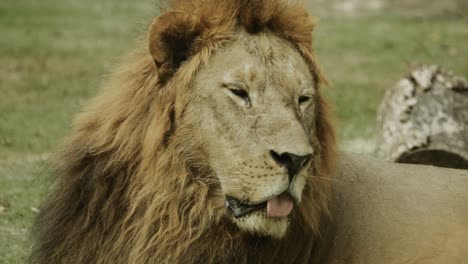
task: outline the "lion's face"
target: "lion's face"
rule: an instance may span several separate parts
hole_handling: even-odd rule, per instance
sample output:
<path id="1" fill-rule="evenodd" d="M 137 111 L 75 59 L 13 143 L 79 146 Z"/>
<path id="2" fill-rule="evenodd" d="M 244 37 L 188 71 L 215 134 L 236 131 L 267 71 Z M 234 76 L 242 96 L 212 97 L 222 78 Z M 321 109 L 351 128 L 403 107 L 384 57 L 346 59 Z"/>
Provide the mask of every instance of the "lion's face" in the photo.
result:
<path id="1" fill-rule="evenodd" d="M 234 41 L 212 57 L 209 64 L 201 69 L 194 81 L 191 98 L 186 114 L 186 119 L 193 124 L 194 140 L 199 142 L 210 166 L 219 180 L 222 191 L 225 195 L 227 215 L 242 229 L 257 234 L 282 237 L 288 228 L 288 217 L 297 205 L 301 202 L 303 190 L 307 179 L 310 175 L 315 143 L 315 103 L 315 87 L 313 78 L 305 61 L 292 45 L 270 33 L 252 35 L 241 31 Z"/>

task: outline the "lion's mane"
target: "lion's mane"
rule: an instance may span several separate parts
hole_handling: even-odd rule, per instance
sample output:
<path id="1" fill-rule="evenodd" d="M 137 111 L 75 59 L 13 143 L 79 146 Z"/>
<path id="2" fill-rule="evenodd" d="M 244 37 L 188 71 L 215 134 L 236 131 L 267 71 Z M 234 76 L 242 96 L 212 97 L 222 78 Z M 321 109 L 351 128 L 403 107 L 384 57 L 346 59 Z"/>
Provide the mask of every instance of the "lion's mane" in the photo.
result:
<path id="1" fill-rule="evenodd" d="M 160 80 L 153 58 L 145 45 L 124 60 L 121 67 L 113 74 L 103 90 L 75 121 L 70 135 L 66 140 L 56 158 L 57 178 L 53 191 L 40 211 L 34 226 L 35 244 L 31 260 L 36 263 L 175 263 L 181 260 L 185 263 L 204 263 L 215 262 L 244 263 L 256 257 L 266 262 L 271 258 L 288 256 L 289 261 L 302 256 L 300 249 L 313 246 L 310 238 L 318 239 L 321 221 L 327 213 L 330 186 L 328 180 L 332 173 L 335 141 L 327 106 L 319 91 L 316 103 L 316 135 L 320 144 L 313 174 L 304 191 L 304 199 L 291 222 L 290 230 L 284 239 L 279 240 L 243 234 L 224 217 L 219 186 L 210 168 L 199 161 L 203 158 L 190 138 L 190 127 L 181 122 L 185 107 L 190 98 L 190 86 L 198 70 L 209 62 L 210 56 L 230 40 L 239 26 L 254 34 L 267 29 L 294 44 L 308 64 L 318 84 L 324 82 L 312 50 L 312 30 L 315 25 L 303 6 L 291 1 L 203 0 L 171 1 L 166 9 L 196 14 L 207 29 L 195 42 L 196 50 L 166 83 Z"/>

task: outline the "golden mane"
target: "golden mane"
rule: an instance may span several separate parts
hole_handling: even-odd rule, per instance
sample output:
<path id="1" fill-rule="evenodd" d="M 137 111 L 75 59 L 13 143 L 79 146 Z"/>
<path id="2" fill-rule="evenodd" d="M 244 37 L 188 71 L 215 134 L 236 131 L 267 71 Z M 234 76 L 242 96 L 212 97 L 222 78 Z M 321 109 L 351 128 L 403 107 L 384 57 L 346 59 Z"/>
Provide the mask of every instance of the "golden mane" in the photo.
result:
<path id="1" fill-rule="evenodd" d="M 330 122 L 329 109 L 319 91 L 317 98 L 316 128 L 320 150 L 314 174 L 304 191 L 304 199 L 292 222 L 291 230 L 283 241 L 243 234 L 222 217 L 224 208 L 215 207 L 215 199 L 221 199 L 218 185 L 209 168 L 196 164 L 199 157 L 198 151 L 190 146 L 190 129 L 179 122 L 190 97 L 190 86 L 198 70 L 209 62 L 210 56 L 228 42 L 240 26 L 253 34 L 265 30 L 269 30 L 294 44 L 307 62 L 317 83 L 325 83 L 312 51 L 312 34 L 314 23 L 302 5 L 293 1 L 194 0 L 190 1 L 171 1 L 166 10 L 197 15 L 206 29 L 196 40 L 190 58 L 165 82 L 159 77 L 164 65 L 157 67 L 147 47 L 143 46 L 122 62 L 122 67 L 113 74 L 105 88 L 75 121 L 72 131 L 57 157 L 57 181 L 52 194 L 41 209 L 34 227 L 35 245 L 31 261 L 39 263 L 176 263 L 183 258 L 183 263 L 205 263 L 216 262 L 245 263 L 252 257 L 262 257 L 266 263 L 271 256 L 271 246 L 276 247 L 278 253 L 294 254 L 304 236 L 319 238 L 320 220 L 326 216 L 330 185 L 326 178 L 331 177 L 334 164 L 334 133 Z"/>

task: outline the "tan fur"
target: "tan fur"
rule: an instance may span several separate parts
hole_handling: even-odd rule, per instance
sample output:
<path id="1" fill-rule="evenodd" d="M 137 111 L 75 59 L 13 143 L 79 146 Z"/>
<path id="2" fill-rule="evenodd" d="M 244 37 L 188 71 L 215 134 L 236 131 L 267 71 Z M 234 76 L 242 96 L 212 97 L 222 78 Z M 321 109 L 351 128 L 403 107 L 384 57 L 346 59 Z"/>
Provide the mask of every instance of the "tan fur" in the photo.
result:
<path id="1" fill-rule="evenodd" d="M 246 263 L 254 259 L 266 263 L 315 260 L 321 255 L 311 256 L 320 238 L 319 230 L 326 216 L 330 189 L 329 182 L 334 164 L 334 133 L 330 121 L 329 108 L 318 89 L 315 96 L 315 131 L 317 145 L 316 154 L 299 208 L 293 214 L 287 235 L 279 240 L 243 232 L 227 218 L 220 184 L 191 134 L 193 125 L 183 121 L 194 80 L 200 69 L 209 65 L 210 58 L 232 40 L 239 28 L 244 28 L 253 35 L 268 31 L 293 45 L 305 61 L 317 85 L 325 83 L 313 54 L 312 45 L 312 32 L 314 23 L 301 4 L 294 1 L 200 0 L 196 1 L 172 1 L 165 13 L 180 12 L 183 21 L 181 25 L 167 20 L 155 21 L 159 28 L 166 23 L 164 32 L 192 43 L 184 51 L 188 57 L 178 66 L 170 50 L 164 51 L 166 42 L 157 43 L 152 37 L 159 33 L 150 33 L 150 47 L 139 49 L 125 60 L 110 80 L 103 91 L 75 121 L 72 132 L 57 157 L 58 179 L 53 193 L 42 208 L 35 225 L 36 244 L 31 260 L 39 263 Z M 193 26 L 191 30 L 180 31 L 180 27 L 188 23 Z"/>

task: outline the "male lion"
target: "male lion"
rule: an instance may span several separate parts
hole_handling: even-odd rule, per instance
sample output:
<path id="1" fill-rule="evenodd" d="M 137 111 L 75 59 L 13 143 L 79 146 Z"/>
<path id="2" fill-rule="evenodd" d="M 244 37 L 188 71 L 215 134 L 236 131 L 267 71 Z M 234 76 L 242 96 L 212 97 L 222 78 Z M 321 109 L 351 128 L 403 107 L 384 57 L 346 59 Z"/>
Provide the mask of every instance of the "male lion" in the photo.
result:
<path id="1" fill-rule="evenodd" d="M 339 232 L 335 237 L 331 218 L 339 207 L 330 207 L 334 163 L 334 133 L 320 87 L 324 82 L 312 51 L 312 32 L 314 24 L 299 1 L 261 0 L 181 0 L 170 2 L 168 10 L 155 19 L 149 30 L 148 44 L 133 54 L 113 76 L 104 90 L 78 118 L 58 160 L 58 181 L 54 192 L 40 211 L 35 227 L 36 243 L 31 260 L 39 263 L 312 263 L 344 260 L 348 262 L 364 259 L 351 254 L 360 250 L 352 245 L 345 255 L 340 255 L 341 246 L 347 249 L 347 240 L 340 240 Z M 346 201 L 334 199 L 341 205 Z M 344 193 L 335 197 L 349 197 Z M 341 237 L 354 237 L 348 233 Z"/>

